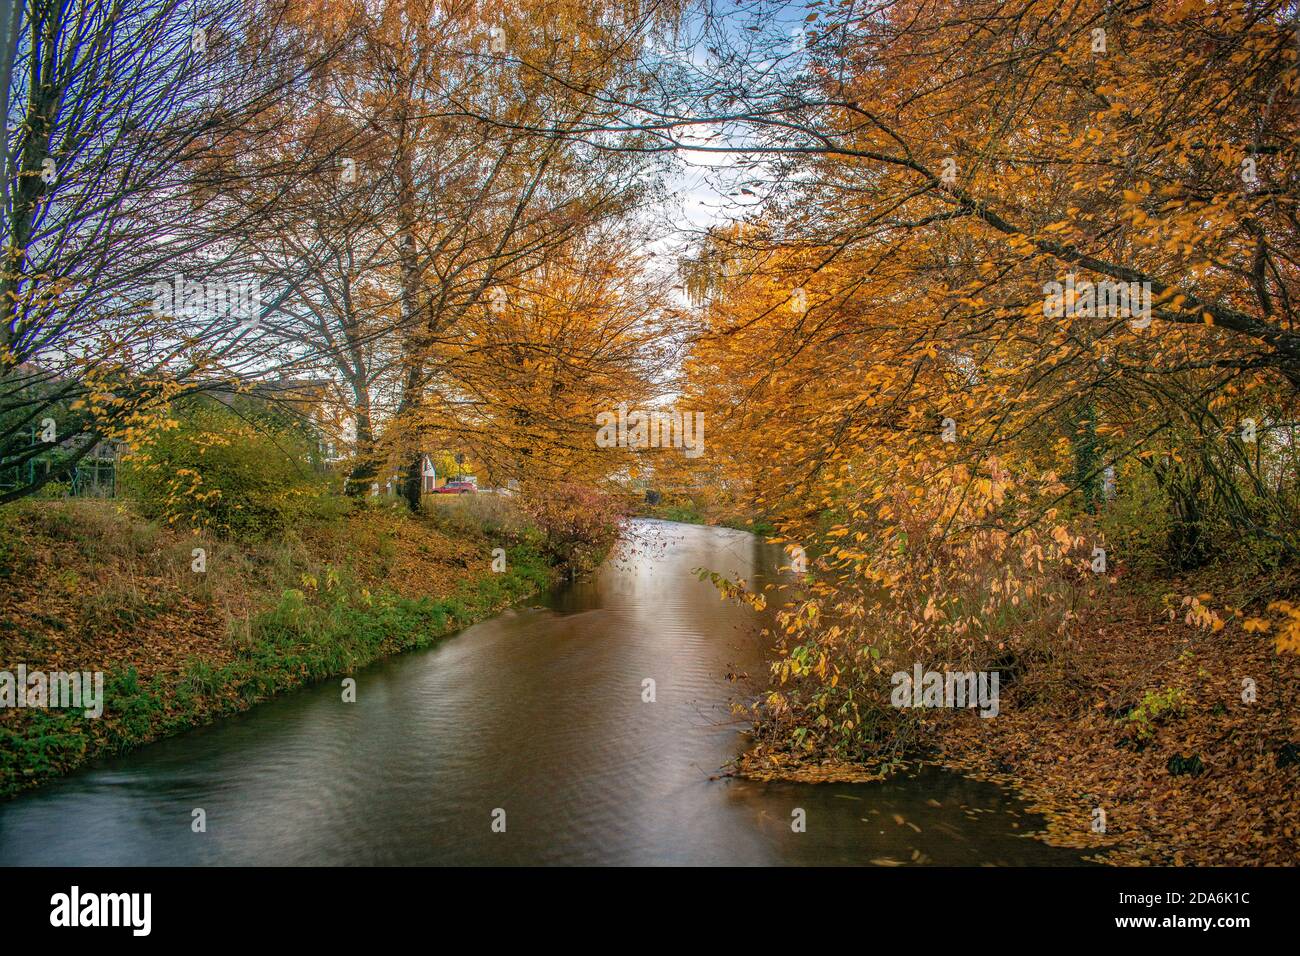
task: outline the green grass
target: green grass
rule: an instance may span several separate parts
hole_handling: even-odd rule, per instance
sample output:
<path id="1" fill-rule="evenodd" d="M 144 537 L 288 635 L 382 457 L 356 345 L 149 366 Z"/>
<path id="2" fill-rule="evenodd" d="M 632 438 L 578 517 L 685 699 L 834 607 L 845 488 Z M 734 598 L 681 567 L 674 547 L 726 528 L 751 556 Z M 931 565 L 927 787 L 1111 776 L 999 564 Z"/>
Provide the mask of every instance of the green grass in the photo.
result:
<path id="1" fill-rule="evenodd" d="M 776 528 L 768 519 L 761 517 L 727 516 L 708 515 L 694 502 L 687 501 L 682 503 L 663 504 L 643 507 L 637 512 L 642 516 L 683 523 L 703 525 L 713 524 L 752 533 L 759 536 L 770 537 L 776 534 Z"/>
<path id="2" fill-rule="evenodd" d="M 338 583 L 310 596 L 299 590 L 284 590 L 278 605 L 254 617 L 247 637 L 236 641 L 236 659 L 219 667 L 200 659 L 190 659 L 182 679 L 170 684 L 159 679 L 143 683 L 134 669 L 106 675 L 104 716 L 88 719 L 81 711 L 30 710 L 17 730 L 0 727 L 0 798 L 8 797 L 73 768 L 93 756 L 119 753 L 247 708 L 279 694 L 327 678 L 351 672 L 389 654 L 423 647 L 551 584 L 555 572 L 531 544 L 507 549 L 508 571 L 483 577 L 444 598 L 405 598 L 387 590 L 368 594 L 354 585 Z"/>
<path id="3" fill-rule="evenodd" d="M 676 504 L 663 504 L 645 507 L 641 512 L 645 516 L 670 521 L 692 524 L 707 524 L 706 518 L 698 508 L 691 502 Z"/>
<path id="4" fill-rule="evenodd" d="M 776 535 L 777 529 L 768 519 L 761 517 L 757 518 L 743 518 L 727 519 L 719 522 L 720 525 L 738 530 L 749 532 L 761 537 L 772 537 Z"/>

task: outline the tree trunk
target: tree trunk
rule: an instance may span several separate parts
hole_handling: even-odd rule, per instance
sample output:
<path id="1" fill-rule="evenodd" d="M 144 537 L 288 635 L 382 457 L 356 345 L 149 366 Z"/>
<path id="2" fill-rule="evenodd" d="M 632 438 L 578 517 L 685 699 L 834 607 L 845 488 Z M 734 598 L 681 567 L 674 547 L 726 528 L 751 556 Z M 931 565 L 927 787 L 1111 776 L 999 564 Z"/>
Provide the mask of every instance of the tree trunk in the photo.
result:
<path id="1" fill-rule="evenodd" d="M 349 495 L 361 498 L 368 492 L 370 485 L 377 480 L 381 463 L 377 455 L 371 414 L 369 390 L 364 382 L 353 381 L 351 385 L 354 397 L 354 413 L 356 437 L 355 463 L 348 477 L 347 487 Z"/>
<path id="2" fill-rule="evenodd" d="M 422 455 L 418 451 L 410 460 L 407 467 L 407 472 L 403 490 L 409 509 L 414 513 L 420 512 L 422 484 Z"/>

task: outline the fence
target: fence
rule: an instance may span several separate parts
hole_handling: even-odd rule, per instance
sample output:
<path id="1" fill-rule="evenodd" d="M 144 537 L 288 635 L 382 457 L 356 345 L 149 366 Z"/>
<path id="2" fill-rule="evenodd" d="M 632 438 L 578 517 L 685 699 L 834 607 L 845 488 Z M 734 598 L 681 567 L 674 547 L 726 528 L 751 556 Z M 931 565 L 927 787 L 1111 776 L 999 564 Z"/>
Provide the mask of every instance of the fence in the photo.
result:
<path id="1" fill-rule="evenodd" d="M 71 475 L 43 487 L 42 491 L 47 493 L 61 487 L 68 496 L 106 498 L 117 497 L 118 455 L 115 449 L 100 444 L 78 463 Z M 54 454 L 44 454 L 21 465 L 0 469 L 0 491 L 31 485 L 44 473 L 48 473 L 58 460 Z"/>

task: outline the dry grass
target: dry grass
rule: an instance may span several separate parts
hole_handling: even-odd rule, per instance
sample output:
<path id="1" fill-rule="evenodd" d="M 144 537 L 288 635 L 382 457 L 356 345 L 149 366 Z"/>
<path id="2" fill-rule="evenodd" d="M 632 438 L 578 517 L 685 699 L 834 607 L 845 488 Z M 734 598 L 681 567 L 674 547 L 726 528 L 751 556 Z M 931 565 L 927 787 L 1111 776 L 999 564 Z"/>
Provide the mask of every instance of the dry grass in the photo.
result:
<path id="1" fill-rule="evenodd" d="M 0 668 L 22 662 L 33 668 L 112 670 L 135 665 L 142 678 L 179 673 L 194 656 L 218 665 L 230 660 L 238 643 L 247 639 L 250 619 L 276 603 L 285 589 L 302 587 L 305 577 L 320 580 L 333 571 L 373 590 L 384 586 L 406 597 L 448 595 L 489 568 L 493 542 L 467 521 L 449 534 L 434 520 L 413 518 L 396 508 L 365 508 L 349 518 L 305 526 L 268 541 L 242 542 L 193 534 L 158 526 L 137 516 L 125 501 L 30 501 L 0 514 Z M 206 550 L 206 572 L 192 570 L 194 548 Z"/>

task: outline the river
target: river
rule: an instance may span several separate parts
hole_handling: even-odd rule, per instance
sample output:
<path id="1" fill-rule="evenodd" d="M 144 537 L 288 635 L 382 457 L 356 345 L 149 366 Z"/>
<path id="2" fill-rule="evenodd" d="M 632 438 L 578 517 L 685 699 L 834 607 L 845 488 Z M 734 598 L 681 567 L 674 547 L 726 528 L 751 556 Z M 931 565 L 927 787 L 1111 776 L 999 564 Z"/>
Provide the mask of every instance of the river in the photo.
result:
<path id="1" fill-rule="evenodd" d="M 872 784 L 758 783 L 718 776 L 744 746 L 743 725 L 731 717 L 730 703 L 752 692 L 752 682 L 726 676 L 765 673 L 763 642 L 754 612 L 725 601 L 690 572 L 700 566 L 761 583 L 777 579 L 781 551 L 742 531 L 641 520 L 597 573 L 465 630 L 432 648 L 387 659 L 357 673 L 357 701 L 343 703 L 339 680 L 330 680 L 126 755 L 102 760 L 0 806 L 0 865 L 686 864 L 858 864 L 1023 865 L 1076 863 L 1078 856 L 1026 837 L 1037 821 L 998 787 L 935 770 Z M 194 810 L 203 810 L 207 832 L 193 832 Z M 804 833 L 791 830 L 797 809 L 806 821 Z M 654 681 L 654 702 L 644 700 L 646 679 Z"/>

